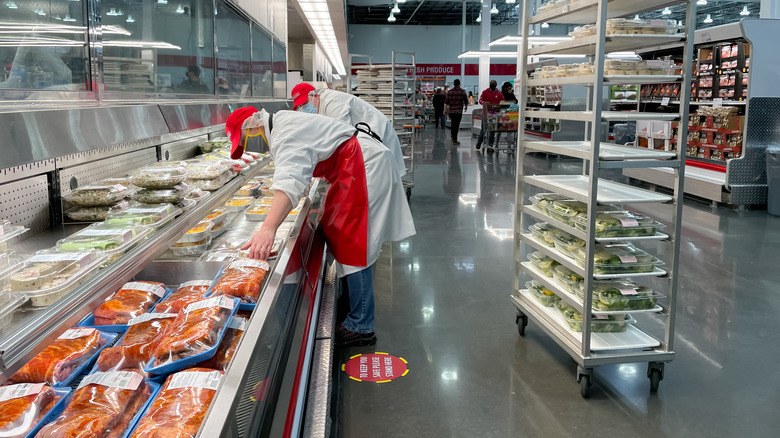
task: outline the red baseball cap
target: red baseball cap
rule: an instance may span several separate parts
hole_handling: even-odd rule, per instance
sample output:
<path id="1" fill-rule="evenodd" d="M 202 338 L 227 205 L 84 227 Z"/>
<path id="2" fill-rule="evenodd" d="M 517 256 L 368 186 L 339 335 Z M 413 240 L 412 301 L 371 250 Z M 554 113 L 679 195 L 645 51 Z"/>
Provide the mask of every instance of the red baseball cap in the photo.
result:
<path id="1" fill-rule="evenodd" d="M 238 159 L 243 155 L 244 149 L 244 145 L 240 144 L 241 134 L 241 129 L 244 121 L 253 114 L 260 110 L 250 106 L 239 108 L 232 112 L 227 119 L 225 126 L 226 133 L 227 133 L 231 142 L 231 159 Z"/>
<path id="2" fill-rule="evenodd" d="M 313 86 L 307 83 L 299 83 L 293 88 L 291 92 L 291 96 L 294 102 L 294 109 L 301 105 L 305 104 L 307 102 L 309 93 L 315 90 Z"/>

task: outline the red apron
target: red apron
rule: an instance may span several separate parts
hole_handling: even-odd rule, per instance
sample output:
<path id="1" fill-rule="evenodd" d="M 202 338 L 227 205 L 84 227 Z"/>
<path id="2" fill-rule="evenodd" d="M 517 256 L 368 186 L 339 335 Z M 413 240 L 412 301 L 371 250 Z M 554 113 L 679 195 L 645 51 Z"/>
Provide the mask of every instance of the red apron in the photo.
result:
<path id="1" fill-rule="evenodd" d="M 366 172 L 362 151 L 356 136 L 352 136 L 349 140 L 341 144 L 328 159 L 317 164 L 312 176 L 322 178 L 330 183 L 320 223 L 327 239 L 330 250 L 338 262 L 344 265 L 361 267 L 367 266 L 368 202 Z"/>

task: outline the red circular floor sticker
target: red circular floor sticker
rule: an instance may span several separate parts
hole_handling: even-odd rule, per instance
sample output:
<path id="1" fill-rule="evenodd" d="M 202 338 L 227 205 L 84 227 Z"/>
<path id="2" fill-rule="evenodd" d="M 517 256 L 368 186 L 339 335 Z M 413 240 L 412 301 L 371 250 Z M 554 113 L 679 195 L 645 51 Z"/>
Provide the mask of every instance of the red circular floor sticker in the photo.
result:
<path id="1" fill-rule="evenodd" d="M 386 353 L 376 352 L 372 354 L 361 354 L 351 357 L 346 364 L 342 364 L 342 370 L 345 371 L 350 378 L 357 381 L 366 381 L 380 383 L 384 383 L 389 382 L 398 377 L 404 376 L 409 372 L 406 360 L 402 358 L 393 356 Z"/>

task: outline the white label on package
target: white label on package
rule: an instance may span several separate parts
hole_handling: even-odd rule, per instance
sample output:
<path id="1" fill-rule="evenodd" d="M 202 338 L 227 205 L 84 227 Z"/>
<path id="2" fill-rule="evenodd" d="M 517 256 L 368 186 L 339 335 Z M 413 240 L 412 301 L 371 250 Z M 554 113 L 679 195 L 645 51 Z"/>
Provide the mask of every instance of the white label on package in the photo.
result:
<path id="1" fill-rule="evenodd" d="M 226 296 L 222 296 L 218 297 L 214 297 L 202 300 L 191 304 L 186 307 L 185 312 L 189 313 L 193 311 L 209 307 L 221 307 L 232 310 L 234 306 L 234 299 Z"/>
<path id="2" fill-rule="evenodd" d="M 637 263 L 637 259 L 635 256 L 628 254 L 620 253 L 616 253 L 623 264 L 632 263 Z"/>
<path id="3" fill-rule="evenodd" d="M 128 326 L 130 326 L 156 319 L 175 318 L 178 314 L 162 313 L 147 313 L 133 318 L 128 321 Z"/>
<path id="4" fill-rule="evenodd" d="M 210 286 L 212 281 L 210 280 L 193 280 L 180 284 L 179 289 L 187 287 L 206 286 Z"/>
<path id="5" fill-rule="evenodd" d="M 139 290 L 153 293 L 154 294 L 159 297 L 162 297 L 165 293 L 165 288 L 159 284 L 155 284 L 139 282 L 128 282 L 120 289 L 127 290 Z"/>
<path id="6" fill-rule="evenodd" d="M 128 213 L 167 213 L 167 208 L 165 207 L 146 208 L 142 208 L 132 207 L 134 208 L 129 208 L 125 211 Z"/>
<path id="7" fill-rule="evenodd" d="M 120 371 L 116 372 L 99 372 L 86 376 L 79 385 L 79 388 L 92 384 L 96 384 L 109 387 L 127 390 L 136 390 L 143 381 L 144 377 L 136 372 L 128 371 Z"/>
<path id="8" fill-rule="evenodd" d="M 175 374 L 171 377 L 166 389 L 191 388 L 199 388 L 217 390 L 219 387 L 222 377 L 222 373 L 215 371 L 210 372 L 184 371 Z"/>
<path id="9" fill-rule="evenodd" d="M 21 384 L 17 384 L 4 387 L 0 387 L 0 402 L 4 402 L 10 400 L 40 393 L 46 384 L 40 383 L 36 384 L 28 383 L 23 383 Z"/>
<path id="10" fill-rule="evenodd" d="M 120 184 L 117 184 L 113 186 L 113 188 L 120 192 L 123 191 L 127 190 L 127 186 L 126 188 L 125 186 Z"/>
<path id="11" fill-rule="evenodd" d="M 241 260 L 233 262 L 228 265 L 228 269 L 235 268 L 246 267 L 263 269 L 263 270 L 267 271 L 270 269 L 270 265 L 267 262 L 259 260 L 247 259 L 249 260 Z"/>
<path id="12" fill-rule="evenodd" d="M 608 315 L 598 314 L 597 315 L 593 315 L 595 318 L 596 319 L 602 320 L 609 319 L 609 317 Z"/>
<path id="13" fill-rule="evenodd" d="M 652 26 L 666 26 L 667 24 L 667 20 L 659 19 L 652 19 L 651 18 L 650 23 Z"/>
<path id="14" fill-rule="evenodd" d="M 662 100 L 661 105 L 664 106 L 668 106 L 670 102 L 670 98 L 668 97 L 663 97 Z"/>
<path id="15" fill-rule="evenodd" d="M 634 219 L 629 219 L 619 218 L 619 222 L 620 221 L 622 226 L 625 227 L 635 227 L 639 225 L 638 221 Z"/>
<path id="16" fill-rule="evenodd" d="M 77 262 L 81 266 L 88 264 L 92 259 L 92 254 L 88 253 L 65 253 L 61 254 L 57 254 L 37 255 L 30 258 L 27 261 L 31 263 L 45 263 L 66 261 Z"/>
<path id="17" fill-rule="evenodd" d="M 231 329 L 242 331 L 246 331 L 247 326 L 249 321 L 245 318 L 241 317 L 234 317 L 229 323 L 227 327 Z"/>
<path id="18" fill-rule="evenodd" d="M 73 329 L 68 329 L 56 339 L 63 340 L 71 340 L 76 339 L 90 335 L 97 330 L 93 328 L 75 328 Z"/>
<path id="19" fill-rule="evenodd" d="M 660 60 L 645 60 L 647 67 L 666 67 L 670 65 L 668 61 Z"/>
<path id="20" fill-rule="evenodd" d="M 122 236 L 123 241 L 129 241 L 132 237 L 132 230 L 128 229 L 109 229 L 101 230 L 89 229 L 85 229 L 76 235 L 83 236 Z"/>
<path id="21" fill-rule="evenodd" d="M 624 295 L 637 295 L 638 292 L 637 289 L 633 288 L 623 288 L 625 289 L 620 289 L 621 294 Z"/>

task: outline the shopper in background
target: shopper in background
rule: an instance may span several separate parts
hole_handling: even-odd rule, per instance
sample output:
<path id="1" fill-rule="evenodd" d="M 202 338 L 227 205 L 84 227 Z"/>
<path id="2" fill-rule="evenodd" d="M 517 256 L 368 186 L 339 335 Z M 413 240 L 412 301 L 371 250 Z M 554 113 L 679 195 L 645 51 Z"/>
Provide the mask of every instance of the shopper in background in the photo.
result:
<path id="1" fill-rule="evenodd" d="M 189 65 L 185 73 L 186 79 L 183 80 L 179 87 L 179 91 L 183 91 L 189 93 L 195 93 L 202 94 L 209 93 L 210 91 L 207 84 L 200 79 L 201 70 L 198 65 Z"/>
<path id="2" fill-rule="evenodd" d="M 453 83 L 453 87 L 447 94 L 445 102 L 445 112 L 450 115 L 451 125 L 451 143 L 454 145 L 459 145 L 460 143 L 457 138 L 459 132 L 459 128 L 463 113 L 467 110 L 468 99 L 465 91 L 460 86 L 460 79 L 455 79 Z"/>
<path id="3" fill-rule="evenodd" d="M 479 99 L 479 104 L 483 105 L 482 122 L 482 127 L 476 145 L 476 149 L 479 150 L 485 137 L 485 132 L 487 129 L 488 109 L 487 105 L 494 104 L 499 104 L 503 99 L 503 94 L 497 88 L 497 80 L 491 80 L 488 88 L 483 91 Z M 492 146 L 494 139 L 494 132 L 490 132 L 488 138 L 488 145 Z"/>
<path id="4" fill-rule="evenodd" d="M 350 94 L 330 89 L 323 89 L 317 90 L 311 85 L 307 83 L 301 83 L 294 86 L 291 92 L 295 110 L 304 112 L 324 115 L 341 121 L 353 126 L 361 122 L 365 123 L 370 126 L 371 130 L 378 135 L 383 145 L 392 152 L 399 177 L 403 177 L 406 173 L 406 169 L 399 139 L 390 119 L 370 104 L 359 98 Z"/>
<path id="5" fill-rule="evenodd" d="M 474 105 L 474 97 L 473 92 L 469 91 L 468 93 L 469 105 L 470 106 Z"/>
<path id="6" fill-rule="evenodd" d="M 435 126 L 438 130 L 440 124 L 442 129 L 445 129 L 445 121 L 446 117 L 444 113 L 444 108 L 445 104 L 446 96 L 441 88 L 437 88 L 435 93 L 432 98 L 432 104 L 434 109 L 435 119 Z"/>
<path id="7" fill-rule="evenodd" d="M 337 261 L 337 276 L 346 277 L 349 293 L 350 311 L 345 321 L 336 328 L 336 343 L 340 346 L 372 345 L 377 341 L 374 332 L 374 302 L 372 266 L 378 258 L 384 242 L 402 240 L 415 234 L 415 228 L 401 180 L 394 170 L 392 153 L 378 141 L 346 123 L 324 116 L 291 111 L 281 111 L 273 115 L 248 106 L 233 112 L 226 121 L 226 131 L 232 144 L 231 158 L 242 157 L 248 137 L 261 137 L 268 146 L 275 163 L 274 179 L 271 189 L 274 193 L 270 210 L 260 229 L 242 249 L 249 249 L 249 258 L 268 259 L 278 227 L 307 191 L 312 177 L 322 178 L 330 183 L 320 222 L 330 251 Z"/>
<path id="8" fill-rule="evenodd" d="M 518 101 L 513 92 L 513 88 L 511 82 L 503 82 L 501 91 L 503 96 L 502 103 L 506 104 L 507 103 L 517 104 Z M 507 132 L 507 140 L 509 144 L 512 144 L 515 138 L 512 132 Z M 502 132 L 497 130 L 495 142 L 496 147 L 500 146 L 499 145 Z"/>

